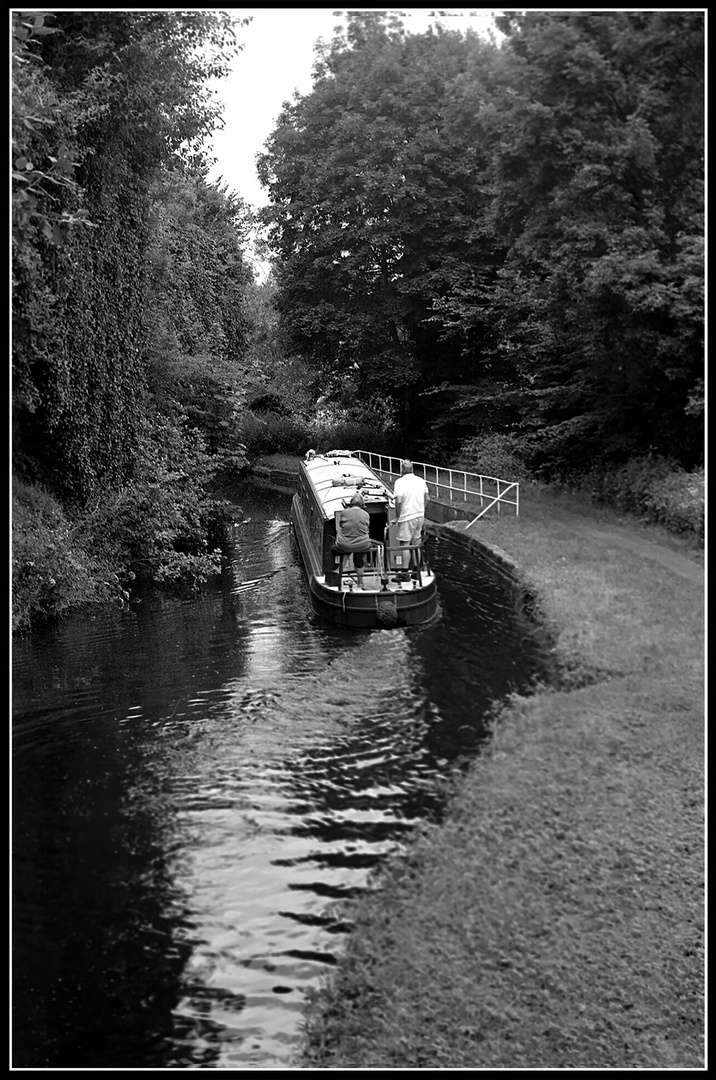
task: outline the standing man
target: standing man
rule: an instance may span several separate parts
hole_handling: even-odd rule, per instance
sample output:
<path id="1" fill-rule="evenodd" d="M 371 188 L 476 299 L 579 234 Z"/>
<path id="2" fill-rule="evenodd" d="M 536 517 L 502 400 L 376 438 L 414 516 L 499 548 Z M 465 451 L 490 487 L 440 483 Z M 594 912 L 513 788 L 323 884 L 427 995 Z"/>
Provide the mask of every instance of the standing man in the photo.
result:
<path id="1" fill-rule="evenodd" d="M 397 519 L 397 537 L 402 546 L 420 543 L 429 493 L 426 481 L 414 474 L 412 461 L 406 459 L 401 461 L 401 476 L 394 485 Z M 417 568 L 419 564 L 419 554 L 416 549 L 410 552 L 408 565 Z"/>

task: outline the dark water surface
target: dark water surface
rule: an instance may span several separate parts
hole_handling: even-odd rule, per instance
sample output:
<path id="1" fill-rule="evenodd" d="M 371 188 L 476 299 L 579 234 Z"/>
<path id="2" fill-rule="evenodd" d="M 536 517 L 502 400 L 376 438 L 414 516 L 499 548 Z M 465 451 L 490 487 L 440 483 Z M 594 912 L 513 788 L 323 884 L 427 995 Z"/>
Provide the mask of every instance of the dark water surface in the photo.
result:
<path id="1" fill-rule="evenodd" d="M 288 525 L 289 497 L 265 494 L 247 496 L 227 547 L 222 583 L 204 598 L 189 600 L 150 597 L 123 610 L 81 615 L 15 643 L 13 651 L 14 758 L 13 763 L 13 1066 L 63 1068 L 289 1068 L 300 1042 L 304 992 L 330 970 L 348 930 L 338 902 L 372 886 L 368 873 L 403 843 L 417 820 L 440 815 L 439 782 L 457 756 L 476 751 L 491 704 L 545 674 L 546 646 L 523 616 L 511 587 L 444 536 L 432 540 L 431 559 L 440 583 L 441 616 L 427 627 L 359 632 L 325 626 L 312 613 Z"/>

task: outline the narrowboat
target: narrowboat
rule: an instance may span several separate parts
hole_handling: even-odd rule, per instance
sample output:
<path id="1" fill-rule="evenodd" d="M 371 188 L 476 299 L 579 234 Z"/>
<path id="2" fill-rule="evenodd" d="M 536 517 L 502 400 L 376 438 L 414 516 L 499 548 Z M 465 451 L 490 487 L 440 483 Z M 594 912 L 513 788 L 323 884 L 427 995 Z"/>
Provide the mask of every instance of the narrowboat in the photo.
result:
<path id="1" fill-rule="evenodd" d="M 299 466 L 298 487 L 291 504 L 291 522 L 314 611 L 333 624 L 366 629 L 410 626 L 428 623 L 439 611 L 436 580 L 430 568 L 424 542 L 415 546 L 419 567 L 411 572 L 409 566 L 409 548 L 398 542 L 394 496 L 386 483 L 353 451 L 334 450 L 320 455 L 310 450 Z M 358 491 L 370 518 L 369 535 L 374 545 L 364 569 L 362 590 L 358 588 L 352 556 L 336 550 L 336 518 Z"/>

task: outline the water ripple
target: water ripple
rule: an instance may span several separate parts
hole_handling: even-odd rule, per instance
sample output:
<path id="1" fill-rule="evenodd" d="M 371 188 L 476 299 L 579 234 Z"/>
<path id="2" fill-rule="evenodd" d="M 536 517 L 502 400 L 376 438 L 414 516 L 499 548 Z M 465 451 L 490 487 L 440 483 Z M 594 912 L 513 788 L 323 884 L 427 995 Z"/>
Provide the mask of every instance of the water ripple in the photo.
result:
<path id="1" fill-rule="evenodd" d="M 495 699 L 527 684 L 540 667 L 543 647 L 524 620 L 507 584 L 488 574 L 476 575 L 471 561 L 450 540 L 435 539 L 431 556 L 441 581 L 442 617 L 426 628 L 357 633 L 324 626 L 312 614 L 287 523 L 287 499 L 265 495 L 238 510 L 227 544 L 221 584 L 197 600 L 148 596 L 131 608 L 69 619 L 19 642 L 13 653 L 15 1066 L 69 1068 L 288 1068 L 299 1044 L 304 995 L 334 965 L 351 926 L 341 903 L 377 886 L 373 873 L 391 851 L 400 850 L 417 822 L 442 812 L 439 781 L 456 757 L 475 751 L 484 735 L 483 721 Z"/>

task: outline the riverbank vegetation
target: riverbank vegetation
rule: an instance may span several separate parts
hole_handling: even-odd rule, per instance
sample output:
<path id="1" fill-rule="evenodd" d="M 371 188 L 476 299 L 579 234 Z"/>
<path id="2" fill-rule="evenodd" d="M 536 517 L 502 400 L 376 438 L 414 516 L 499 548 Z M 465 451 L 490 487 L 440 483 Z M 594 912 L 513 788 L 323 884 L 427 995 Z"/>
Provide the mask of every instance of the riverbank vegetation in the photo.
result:
<path id="1" fill-rule="evenodd" d="M 22 628 L 71 606 L 73 597 L 105 596 L 105 580 L 118 581 L 120 600 L 137 579 L 199 588 L 218 567 L 211 532 L 221 512 L 221 485 L 262 454 L 303 452 L 307 446 L 356 446 L 586 491 L 685 533 L 703 534 L 703 14 L 698 12 L 531 13 L 498 17 L 499 42 L 438 26 L 424 34 L 408 34 L 395 13 L 351 13 L 332 41 L 318 47 L 313 90 L 285 107 L 258 166 L 270 201 L 260 215 L 223 184 L 209 183 L 207 142 L 221 115 L 207 85 L 237 62 L 242 18 L 230 12 L 65 12 L 12 14 L 13 530 L 13 626 Z M 257 282 L 247 248 L 260 221 L 274 265 L 267 281 Z M 58 551 L 66 568 L 79 558 L 93 585 L 58 590 Z"/>
<path id="2" fill-rule="evenodd" d="M 230 16 L 221 13 L 13 12 L 13 248 L 13 628 L 27 628 L 36 620 L 106 595 L 124 603 L 135 579 L 202 581 L 217 568 L 217 555 L 208 550 L 208 525 L 214 508 L 207 482 L 226 459 L 244 462 L 232 432 L 212 443 L 215 428 L 232 412 L 235 377 L 226 370 L 244 331 L 240 301 L 253 279 L 240 248 L 244 206 L 225 191 L 208 184 L 200 146 L 218 111 L 204 89 L 207 77 L 227 69 L 235 33 Z M 212 394 L 216 408 L 202 431 L 195 416 Z"/>
<path id="3" fill-rule="evenodd" d="M 527 697 L 516 696 L 495 714 L 491 741 L 455 784 L 446 821 L 437 829 L 425 828 L 374 882 L 375 889 L 341 912 L 356 925 L 344 956 L 309 1010 L 303 1068 L 702 1068 L 704 1063 L 704 598 L 702 553 L 683 539 L 606 511 L 596 516 L 591 504 L 572 495 L 526 490 L 522 517 L 487 516 L 470 529 L 475 538 L 503 551 L 517 564 L 537 616 L 551 631 L 562 673 L 562 683 Z"/>

